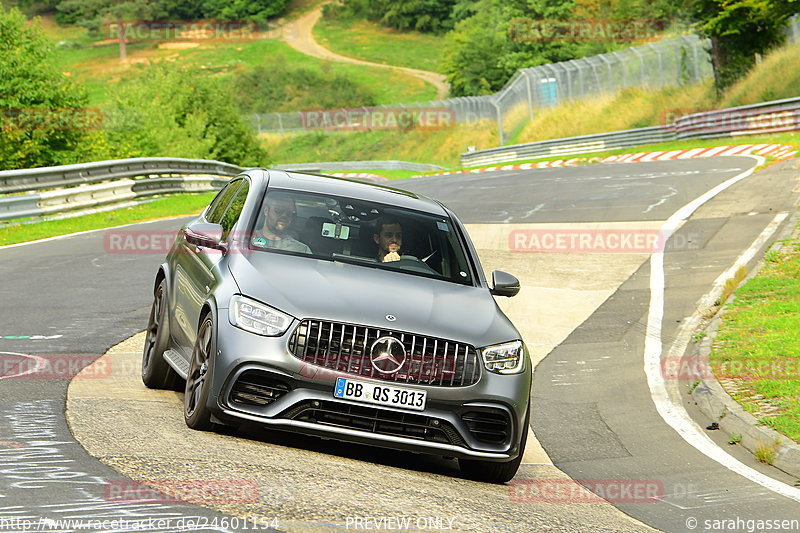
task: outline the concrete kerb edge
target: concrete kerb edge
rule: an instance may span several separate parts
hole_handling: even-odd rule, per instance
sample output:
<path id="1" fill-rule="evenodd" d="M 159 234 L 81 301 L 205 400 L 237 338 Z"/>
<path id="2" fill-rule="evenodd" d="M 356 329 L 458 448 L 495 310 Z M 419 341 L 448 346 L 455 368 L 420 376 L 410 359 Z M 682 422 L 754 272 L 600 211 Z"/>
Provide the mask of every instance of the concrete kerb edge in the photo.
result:
<path id="1" fill-rule="evenodd" d="M 701 412 L 719 425 L 719 429 L 729 436 L 740 435 L 742 439 L 737 443 L 752 453 L 762 446 L 775 446 L 775 458 L 771 465 L 792 476 L 800 478 L 800 444 L 767 426 L 760 424 L 753 414 L 748 412 L 726 392 L 718 380 L 714 376 L 703 379 L 689 394 Z M 716 335 L 726 307 L 724 305 L 710 321 L 704 330 L 706 334 L 701 342 L 694 346 L 691 355 L 706 361 L 709 358 L 713 341 Z M 799 233 L 797 227 L 800 211 L 792 215 L 786 232 L 775 240 L 780 240 Z M 742 284 L 758 273 L 765 264 L 763 257 L 746 277 Z M 779 249 L 783 246 L 777 243 L 769 249 Z"/>

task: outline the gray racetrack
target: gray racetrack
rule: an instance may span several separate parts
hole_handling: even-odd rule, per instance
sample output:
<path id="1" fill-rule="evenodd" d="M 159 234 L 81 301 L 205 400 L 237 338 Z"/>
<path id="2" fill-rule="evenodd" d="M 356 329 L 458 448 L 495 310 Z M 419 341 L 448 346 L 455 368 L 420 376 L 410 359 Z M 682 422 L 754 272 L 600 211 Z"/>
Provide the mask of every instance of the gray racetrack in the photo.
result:
<path id="1" fill-rule="evenodd" d="M 699 454 L 666 425 L 654 410 L 642 368 L 643 325 L 649 299 L 648 262 L 539 366 L 534 376 L 534 431 L 556 465 L 575 479 L 650 479 L 662 483 L 670 497 L 663 502 L 618 504 L 627 513 L 664 531 L 689 531 L 685 520 L 746 519 L 800 518 L 800 504 L 771 493 Z M 164 254 L 115 254 L 104 249 L 103 231 L 48 242 L 0 250 L 0 281 L 3 296 L 0 351 L 53 357 L 74 354 L 99 356 L 109 347 L 144 328 L 151 300 L 153 275 Z M 734 157 L 483 174 L 408 180 L 392 184 L 438 198 L 456 211 L 466 223 L 631 221 L 662 220 L 695 197 L 754 164 L 752 159 Z M 102 496 L 105 482 L 123 478 L 88 455 L 71 437 L 62 416 L 67 379 L 18 379 L 0 379 L 0 516 L 153 516 L 154 507 L 110 503 Z M 795 198 L 790 170 L 780 167 L 757 174 L 730 189 L 709 205 L 705 218 L 699 215 L 680 230 L 691 246 L 668 251 L 664 339 L 674 335 L 679 322 L 692 313 L 694 302 L 709 289 L 711 282 L 750 244 L 778 210 L 791 211 Z M 34 446 L 52 449 L 41 456 L 58 462 L 62 475 L 53 475 L 42 460 L 21 459 L 17 449 Z M 161 513 L 181 515 L 219 516 L 198 507 L 171 504 L 158 507 Z M 177 229 L 181 220 L 153 222 L 144 227 L 156 231 Z M 93 512 L 79 512 L 88 501 L 97 506 Z M 39 425 L 45 429 L 38 434 L 30 428 Z M 740 458 L 758 467 L 747 454 Z"/>

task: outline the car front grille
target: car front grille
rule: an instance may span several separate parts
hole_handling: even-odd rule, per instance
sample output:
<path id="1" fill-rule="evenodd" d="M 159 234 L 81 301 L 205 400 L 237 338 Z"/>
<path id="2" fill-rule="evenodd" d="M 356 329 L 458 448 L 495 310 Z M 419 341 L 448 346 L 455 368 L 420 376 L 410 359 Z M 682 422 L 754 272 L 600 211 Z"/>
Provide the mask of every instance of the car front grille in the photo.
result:
<path id="1" fill-rule="evenodd" d="M 378 434 L 396 436 L 465 447 L 464 441 L 452 425 L 446 421 L 418 414 L 401 412 L 329 401 L 312 400 L 303 402 L 281 415 L 286 418 L 318 424 L 358 430 Z"/>
<path id="2" fill-rule="evenodd" d="M 289 386 L 285 383 L 273 377 L 266 373 L 255 370 L 248 370 L 236 379 L 229 395 L 229 403 L 236 405 L 260 406 L 264 406 L 272 403 L 290 390 Z"/>
<path id="3" fill-rule="evenodd" d="M 289 347 L 294 356 L 306 363 L 348 374 L 389 381 L 437 386 L 454 387 L 473 385 L 479 379 L 479 369 L 477 353 L 474 347 L 466 344 L 430 337 L 363 326 L 308 319 L 302 321 L 294 331 L 289 343 Z M 373 365 L 370 351 L 377 340 L 384 337 L 392 337 L 402 343 L 405 353 L 405 360 L 396 372 L 381 372 Z"/>

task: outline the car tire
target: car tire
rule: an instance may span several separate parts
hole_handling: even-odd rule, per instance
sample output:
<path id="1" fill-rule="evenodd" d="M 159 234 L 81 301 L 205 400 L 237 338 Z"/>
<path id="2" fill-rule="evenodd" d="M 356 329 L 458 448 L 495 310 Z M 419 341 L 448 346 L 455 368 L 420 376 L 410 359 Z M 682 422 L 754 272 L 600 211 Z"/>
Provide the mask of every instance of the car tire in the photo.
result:
<path id="1" fill-rule="evenodd" d="M 473 480 L 493 483 L 504 483 L 510 481 L 516 474 L 522 461 L 523 455 L 527 440 L 527 435 L 529 426 L 530 410 L 530 406 L 526 414 L 519 447 L 519 454 L 515 459 L 505 462 L 498 462 L 463 459 L 459 459 L 459 467 L 463 475 L 468 478 Z"/>
<path id="2" fill-rule="evenodd" d="M 211 420 L 211 413 L 207 405 L 210 387 L 210 372 L 211 358 L 216 348 L 216 341 L 214 333 L 214 323 L 210 313 L 204 317 L 198 330 L 197 338 L 192 352 L 189 370 L 186 381 L 184 400 L 184 418 L 187 426 L 192 429 L 206 431 L 214 429 L 215 425 Z"/>
<path id="3" fill-rule="evenodd" d="M 163 279 L 156 289 L 146 332 L 145 344 L 143 349 L 141 374 L 143 383 L 150 389 L 160 389 L 175 390 L 181 378 L 166 361 L 163 356 L 168 347 L 169 341 L 169 330 L 167 322 L 166 284 Z"/>

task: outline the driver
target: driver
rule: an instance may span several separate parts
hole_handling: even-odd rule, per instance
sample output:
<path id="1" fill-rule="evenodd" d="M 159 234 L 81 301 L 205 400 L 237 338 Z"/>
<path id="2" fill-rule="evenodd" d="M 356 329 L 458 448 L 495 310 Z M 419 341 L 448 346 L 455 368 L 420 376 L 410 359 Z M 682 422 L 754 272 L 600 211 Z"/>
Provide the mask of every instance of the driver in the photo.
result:
<path id="1" fill-rule="evenodd" d="M 381 262 L 391 262 L 401 260 L 400 249 L 402 245 L 402 229 L 401 225 L 397 219 L 388 217 L 382 217 L 376 222 L 375 231 L 373 235 L 373 240 L 378 246 L 378 254 L 377 259 Z"/>
<path id="2" fill-rule="evenodd" d="M 269 194 L 265 202 L 265 222 L 261 232 L 262 238 L 253 239 L 253 245 L 257 246 L 289 251 L 311 254 L 311 249 L 305 244 L 293 238 L 288 232 L 296 218 L 296 207 L 294 199 L 281 195 Z"/>

